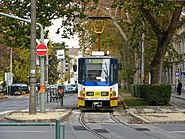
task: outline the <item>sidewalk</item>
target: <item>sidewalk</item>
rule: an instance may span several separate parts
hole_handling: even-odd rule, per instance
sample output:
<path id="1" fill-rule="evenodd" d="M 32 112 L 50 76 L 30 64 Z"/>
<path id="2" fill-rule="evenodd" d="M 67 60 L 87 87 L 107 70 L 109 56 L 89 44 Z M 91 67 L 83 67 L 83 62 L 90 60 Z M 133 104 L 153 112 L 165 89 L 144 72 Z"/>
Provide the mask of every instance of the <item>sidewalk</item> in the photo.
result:
<path id="1" fill-rule="evenodd" d="M 185 100 L 185 91 L 182 91 L 181 95 L 176 94 L 178 93 L 173 92 L 171 95 L 172 96 L 180 99 Z"/>
<path id="2" fill-rule="evenodd" d="M 158 123 L 162 124 L 169 123 L 185 123 L 185 109 L 179 109 L 173 106 L 146 106 L 142 107 L 136 107 L 130 108 L 126 110 L 128 114 L 129 114 L 139 120 L 143 122 L 140 123 Z M 177 93 L 172 93 L 171 96 L 177 98 L 181 99 L 185 101 L 185 93 L 180 94 L 182 95 L 175 94 Z"/>
<path id="3" fill-rule="evenodd" d="M 21 111 L 16 111 L 5 114 L 4 113 L 4 118 L 7 118 L 5 119 L 10 120 L 16 122 L 55 122 L 56 118 L 60 118 L 61 121 L 64 121 L 69 115 L 70 117 L 73 107 L 69 106 L 71 108 L 67 108 L 69 107 L 65 105 L 64 106 L 60 106 L 60 101 L 53 101 L 51 102 L 46 102 L 45 108 L 45 112 L 41 113 L 40 110 L 40 104 L 37 104 L 37 110 L 36 114 L 29 114 L 29 108 L 26 109 Z M 14 97 L 10 96 L 9 95 L 8 99 L 12 99 Z M 71 98 L 67 98 L 65 99 L 69 99 Z"/>
<path id="4" fill-rule="evenodd" d="M 169 123 L 185 123 L 185 109 L 177 109 L 176 107 L 172 106 L 147 106 L 141 107 L 137 106 L 139 107 L 127 108 L 125 109 L 126 113 L 132 116 L 142 123 L 164 123 L 162 124 Z M 46 112 L 44 113 L 40 113 L 39 111 L 35 114 L 29 114 L 29 112 L 28 110 L 13 112 L 5 114 L 4 117 L 7 119 L 18 122 L 53 122 L 57 119 L 55 118 L 60 118 L 61 121 L 65 119 L 71 114 L 72 110 L 73 109 L 68 109 L 65 107 L 60 107 L 60 102 L 48 102 L 50 103 L 46 103 Z M 185 102 L 185 93 L 183 93 L 180 95 L 178 95 L 174 93 L 172 93 L 172 96 L 178 98 L 183 99 Z"/>

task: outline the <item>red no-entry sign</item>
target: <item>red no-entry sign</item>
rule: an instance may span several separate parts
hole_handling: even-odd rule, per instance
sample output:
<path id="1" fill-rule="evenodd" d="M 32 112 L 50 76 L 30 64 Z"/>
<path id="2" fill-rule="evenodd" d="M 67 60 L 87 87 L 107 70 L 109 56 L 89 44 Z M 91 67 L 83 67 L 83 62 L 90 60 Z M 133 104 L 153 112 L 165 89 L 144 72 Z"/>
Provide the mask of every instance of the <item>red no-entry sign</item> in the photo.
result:
<path id="1" fill-rule="evenodd" d="M 36 51 L 37 55 L 41 56 L 45 56 L 47 54 L 48 50 L 47 46 L 43 44 L 39 44 L 38 46 L 37 44 Z"/>

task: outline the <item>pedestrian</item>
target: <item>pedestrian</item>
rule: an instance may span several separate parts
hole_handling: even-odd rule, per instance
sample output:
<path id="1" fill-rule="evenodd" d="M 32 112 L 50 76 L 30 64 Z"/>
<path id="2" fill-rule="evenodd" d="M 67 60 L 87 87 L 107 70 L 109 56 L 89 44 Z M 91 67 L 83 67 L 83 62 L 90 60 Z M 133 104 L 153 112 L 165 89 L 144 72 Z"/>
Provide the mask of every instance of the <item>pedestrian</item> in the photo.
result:
<path id="1" fill-rule="evenodd" d="M 180 80 L 178 80 L 177 91 L 179 96 L 180 95 L 181 95 L 182 84 Z"/>

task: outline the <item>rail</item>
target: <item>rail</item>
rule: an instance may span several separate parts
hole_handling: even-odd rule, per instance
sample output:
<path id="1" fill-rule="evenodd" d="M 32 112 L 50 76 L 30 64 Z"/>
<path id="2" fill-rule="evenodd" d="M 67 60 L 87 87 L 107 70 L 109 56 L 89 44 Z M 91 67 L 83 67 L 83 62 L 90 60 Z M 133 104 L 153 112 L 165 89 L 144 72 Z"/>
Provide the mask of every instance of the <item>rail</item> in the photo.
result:
<path id="1" fill-rule="evenodd" d="M 60 129 L 61 126 L 63 130 L 62 131 L 62 139 L 65 139 L 65 126 L 60 124 L 60 119 L 58 118 L 56 118 L 56 122 L 54 123 L 0 123 L 0 126 L 55 126 L 55 139 L 61 139 L 60 136 L 60 132 L 61 130 L 60 131 L 61 127 Z"/>

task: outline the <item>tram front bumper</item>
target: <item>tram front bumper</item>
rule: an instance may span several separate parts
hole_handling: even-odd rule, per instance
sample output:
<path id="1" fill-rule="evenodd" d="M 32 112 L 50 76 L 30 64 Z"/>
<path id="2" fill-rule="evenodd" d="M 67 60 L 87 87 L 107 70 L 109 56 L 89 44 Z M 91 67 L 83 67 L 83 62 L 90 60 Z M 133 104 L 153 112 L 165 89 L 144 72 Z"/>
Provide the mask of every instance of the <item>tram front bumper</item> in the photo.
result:
<path id="1" fill-rule="evenodd" d="M 78 108 L 87 106 L 88 104 L 92 106 L 95 104 L 99 104 L 100 101 L 101 103 L 101 105 L 97 105 L 103 107 L 104 105 L 105 104 L 110 106 L 111 107 L 116 107 L 118 104 L 118 97 L 108 98 L 92 98 L 78 97 Z"/>

